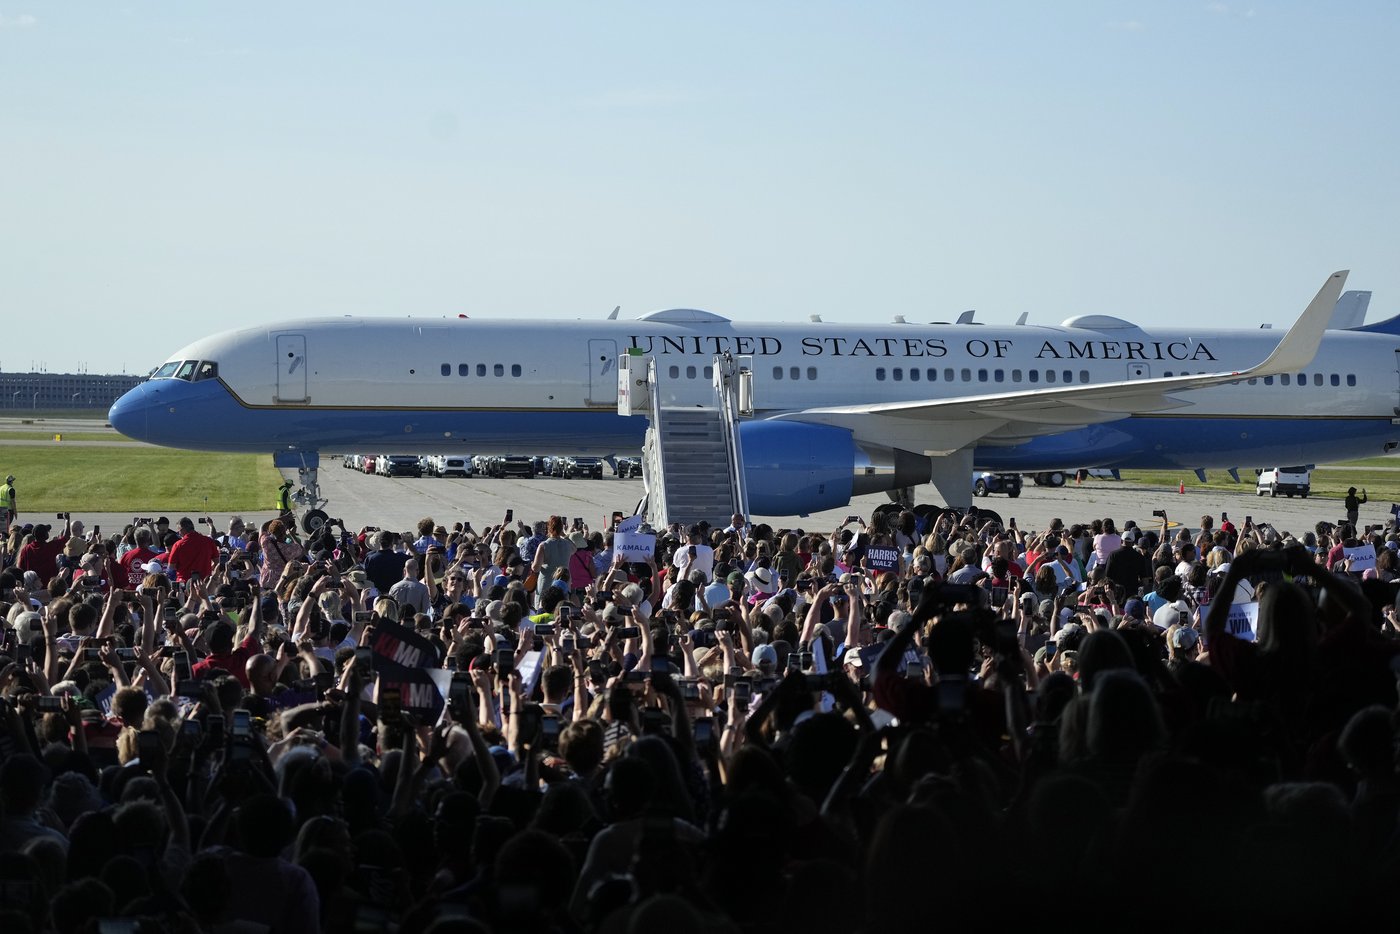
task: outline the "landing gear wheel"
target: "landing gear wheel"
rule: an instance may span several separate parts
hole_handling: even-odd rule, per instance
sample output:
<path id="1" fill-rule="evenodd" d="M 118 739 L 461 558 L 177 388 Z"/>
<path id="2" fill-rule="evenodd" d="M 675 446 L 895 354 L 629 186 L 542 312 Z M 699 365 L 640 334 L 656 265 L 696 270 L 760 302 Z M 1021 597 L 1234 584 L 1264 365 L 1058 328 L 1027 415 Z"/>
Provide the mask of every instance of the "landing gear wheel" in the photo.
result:
<path id="1" fill-rule="evenodd" d="M 329 520 L 328 514 L 319 509 L 313 509 L 306 512 L 303 516 L 301 522 L 301 526 L 304 532 L 308 534 L 314 534 L 320 530 Z"/>

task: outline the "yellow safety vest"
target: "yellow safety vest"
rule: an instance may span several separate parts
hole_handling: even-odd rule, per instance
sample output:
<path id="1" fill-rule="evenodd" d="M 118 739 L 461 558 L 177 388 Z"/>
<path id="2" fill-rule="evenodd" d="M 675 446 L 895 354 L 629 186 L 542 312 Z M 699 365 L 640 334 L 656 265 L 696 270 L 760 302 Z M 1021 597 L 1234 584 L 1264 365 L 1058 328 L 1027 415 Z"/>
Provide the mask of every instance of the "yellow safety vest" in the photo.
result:
<path id="1" fill-rule="evenodd" d="M 282 512 L 291 512 L 290 488 L 284 487 L 279 491 L 277 507 Z"/>

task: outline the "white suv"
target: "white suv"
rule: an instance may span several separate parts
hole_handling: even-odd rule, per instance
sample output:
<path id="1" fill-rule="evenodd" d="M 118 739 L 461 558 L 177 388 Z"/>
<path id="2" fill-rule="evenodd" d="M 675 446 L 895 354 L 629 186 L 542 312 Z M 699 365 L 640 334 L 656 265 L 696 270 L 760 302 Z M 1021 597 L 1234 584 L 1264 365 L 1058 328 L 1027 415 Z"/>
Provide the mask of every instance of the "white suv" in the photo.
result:
<path id="1" fill-rule="evenodd" d="M 1256 496 L 1265 496 L 1276 497 L 1281 494 L 1291 498 L 1296 495 L 1306 499 L 1310 491 L 1310 469 L 1305 466 L 1263 468 L 1259 473 L 1256 485 Z"/>

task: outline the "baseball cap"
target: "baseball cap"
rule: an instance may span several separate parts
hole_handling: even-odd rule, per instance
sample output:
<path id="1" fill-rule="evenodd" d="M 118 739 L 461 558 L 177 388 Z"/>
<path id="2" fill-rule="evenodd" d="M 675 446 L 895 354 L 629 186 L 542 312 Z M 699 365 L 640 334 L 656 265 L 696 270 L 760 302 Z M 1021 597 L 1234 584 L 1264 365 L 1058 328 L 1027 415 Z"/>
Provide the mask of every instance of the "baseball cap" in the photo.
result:
<path id="1" fill-rule="evenodd" d="M 778 659 L 776 650 L 771 644 L 763 644 L 755 647 L 751 655 L 751 661 L 754 667 L 761 668 L 766 665 L 770 667 L 776 667 Z"/>
<path id="2" fill-rule="evenodd" d="M 727 584 L 731 585 L 744 583 L 746 578 L 744 573 L 736 570 L 729 574 L 726 579 Z"/>
<path id="3" fill-rule="evenodd" d="M 1189 615 L 1191 611 L 1189 605 L 1183 600 L 1178 600 L 1173 603 L 1164 605 L 1156 611 L 1153 617 L 1154 625 L 1164 630 L 1179 622 L 1182 613 Z"/>
<path id="4" fill-rule="evenodd" d="M 1182 650 L 1189 649 L 1196 645 L 1199 639 L 1199 634 L 1195 629 L 1189 626 L 1180 626 L 1171 635 L 1172 646 L 1177 649 Z"/>
<path id="5" fill-rule="evenodd" d="M 1142 621 L 1146 621 L 1146 604 L 1141 600 L 1137 598 L 1130 598 L 1124 605 L 1124 616 L 1133 618 Z"/>
<path id="6" fill-rule="evenodd" d="M 23 639 L 42 631 L 42 620 L 39 613 L 32 611 L 27 611 L 18 615 L 13 624 L 14 631 Z"/>
<path id="7" fill-rule="evenodd" d="M 152 560 L 141 565 L 141 569 L 147 573 L 152 574 L 160 574 L 165 572 L 165 567 L 158 561 Z"/>

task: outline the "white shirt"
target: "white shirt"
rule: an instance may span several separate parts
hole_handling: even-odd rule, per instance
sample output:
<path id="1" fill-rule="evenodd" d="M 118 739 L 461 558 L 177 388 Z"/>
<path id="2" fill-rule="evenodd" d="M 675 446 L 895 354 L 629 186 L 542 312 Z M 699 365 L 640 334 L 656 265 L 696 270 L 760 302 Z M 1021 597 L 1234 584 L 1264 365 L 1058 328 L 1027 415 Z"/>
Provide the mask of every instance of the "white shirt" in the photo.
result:
<path id="1" fill-rule="evenodd" d="M 714 551 L 709 545 L 697 544 L 690 546 L 683 546 L 677 549 L 673 559 L 673 566 L 679 571 L 681 576 L 687 576 L 692 568 L 700 570 L 704 572 L 706 582 L 710 581 L 713 575 Z M 695 550 L 695 557 L 691 559 L 690 550 L 693 546 Z"/>

